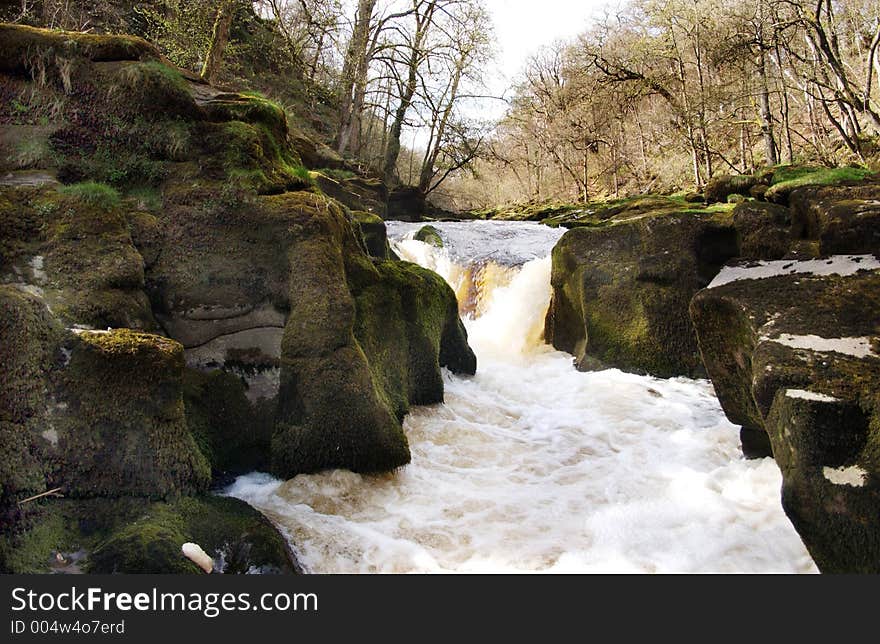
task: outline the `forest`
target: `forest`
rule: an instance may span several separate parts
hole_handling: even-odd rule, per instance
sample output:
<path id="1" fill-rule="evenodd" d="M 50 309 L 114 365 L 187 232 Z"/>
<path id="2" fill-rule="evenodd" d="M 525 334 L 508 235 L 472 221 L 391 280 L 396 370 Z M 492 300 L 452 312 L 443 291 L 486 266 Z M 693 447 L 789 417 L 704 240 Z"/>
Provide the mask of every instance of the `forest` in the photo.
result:
<path id="1" fill-rule="evenodd" d="M 135 33 L 156 44 L 171 61 L 217 83 L 243 83 L 284 103 L 298 128 L 325 141 L 360 172 L 370 173 L 388 183 L 413 185 L 447 207 L 460 210 L 533 200 L 580 201 L 701 187 L 714 175 L 747 172 L 781 163 L 807 162 L 831 166 L 868 163 L 877 155 L 880 130 L 880 52 L 880 6 L 870 0 L 633 0 L 605 13 L 575 39 L 542 46 L 528 61 L 504 96 L 487 96 L 486 77 L 496 65 L 490 14 L 479 0 L 273 0 L 33 1 L 9 2 L 3 20 L 67 30 Z M 509 106 L 498 123 L 483 119 L 485 103 L 503 100 Z"/>

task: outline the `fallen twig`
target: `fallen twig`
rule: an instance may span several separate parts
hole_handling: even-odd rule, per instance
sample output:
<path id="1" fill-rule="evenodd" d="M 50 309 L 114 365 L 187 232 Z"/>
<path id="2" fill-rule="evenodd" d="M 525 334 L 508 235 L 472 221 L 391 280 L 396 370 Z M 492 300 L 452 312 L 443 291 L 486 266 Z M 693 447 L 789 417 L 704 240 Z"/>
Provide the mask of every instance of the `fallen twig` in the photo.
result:
<path id="1" fill-rule="evenodd" d="M 63 488 L 59 487 L 36 495 L 29 497 L 18 502 L 19 507 L 29 502 L 48 496 L 63 497 L 63 494 L 60 493 Z"/>

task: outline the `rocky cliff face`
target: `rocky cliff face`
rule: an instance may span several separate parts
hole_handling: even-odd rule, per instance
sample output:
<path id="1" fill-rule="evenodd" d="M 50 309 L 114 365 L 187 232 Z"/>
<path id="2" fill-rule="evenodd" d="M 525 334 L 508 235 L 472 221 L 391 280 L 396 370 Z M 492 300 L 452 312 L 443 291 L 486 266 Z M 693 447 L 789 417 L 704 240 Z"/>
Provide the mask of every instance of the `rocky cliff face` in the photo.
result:
<path id="1" fill-rule="evenodd" d="M 6 570 L 40 569 L 41 550 L 29 564 L 16 555 L 34 544 L 91 548 L 99 536 L 120 548 L 101 547 L 86 559 L 94 570 L 164 570 L 189 566 L 169 544 L 154 566 L 136 553 L 142 540 L 172 541 L 202 535 L 206 550 L 227 541 L 259 557 L 238 557 L 237 568 L 293 569 L 286 550 L 268 537 L 260 515 L 203 496 L 212 475 L 267 468 L 284 477 L 336 466 L 365 471 L 387 470 L 409 462 L 409 450 L 400 424 L 410 405 L 442 401 L 441 367 L 472 374 L 476 367 L 451 289 L 435 274 L 393 259 L 369 215 L 356 215 L 317 188 L 289 139 L 283 110 L 261 97 L 216 90 L 166 64 L 151 46 L 138 39 L 55 33 L 0 25 L 0 243 L 0 292 L 4 390 L 0 408 L 4 450 L 0 493 Z M 22 498 L 59 486 L 66 496 L 103 502 L 101 525 L 84 532 L 79 507 L 68 498 L 62 526 L 41 509 L 53 499 L 16 505 Z M 199 516 L 246 536 L 232 538 L 182 516 L 193 503 L 204 510 Z M 149 520 L 130 522 L 141 511 Z"/>
<path id="2" fill-rule="evenodd" d="M 783 473 L 782 504 L 821 570 L 829 572 L 880 572 L 880 463 L 876 449 L 880 428 L 880 262 L 871 255 L 834 256 L 821 261 L 765 263 L 751 268 L 726 268 L 714 285 L 695 296 L 691 309 L 706 367 L 728 418 L 743 426 L 744 445 L 757 450 L 768 435 L 773 454 Z"/>
<path id="3" fill-rule="evenodd" d="M 662 376 L 708 374 L 729 420 L 740 425 L 744 453 L 751 457 L 774 456 L 783 473 L 782 504 L 821 570 L 832 572 L 877 572 L 880 568 L 880 466 L 877 460 L 880 343 L 880 186 L 870 176 L 821 186 L 837 176 L 832 170 L 777 170 L 784 180 L 773 183 L 773 175 L 719 179 L 707 188 L 708 198 L 733 202 L 703 208 L 668 198 L 641 198 L 593 211 L 570 209 L 550 222 L 571 227 L 553 251 L 553 298 L 547 319 L 546 336 L 557 348 L 573 353 L 580 369 L 615 367 Z"/>
<path id="4" fill-rule="evenodd" d="M 553 296 L 546 320 L 545 337 L 555 348 L 575 354 L 579 370 L 613 367 L 665 377 L 680 375 L 696 376 L 704 373 L 693 328 L 687 315 L 687 307 L 695 292 L 707 284 L 725 261 L 736 254 L 736 236 L 732 227 L 719 221 L 717 213 L 695 211 L 663 204 L 659 209 L 637 214 L 625 213 L 596 226 L 576 227 L 565 234 L 553 250 L 552 288 Z"/>

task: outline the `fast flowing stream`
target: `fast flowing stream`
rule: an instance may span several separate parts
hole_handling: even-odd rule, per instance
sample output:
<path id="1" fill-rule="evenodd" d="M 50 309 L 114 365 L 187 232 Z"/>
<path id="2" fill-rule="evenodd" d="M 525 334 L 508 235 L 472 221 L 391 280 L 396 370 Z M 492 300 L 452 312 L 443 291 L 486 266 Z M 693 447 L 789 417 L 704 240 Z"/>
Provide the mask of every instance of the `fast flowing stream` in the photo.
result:
<path id="1" fill-rule="evenodd" d="M 414 408 L 403 423 L 412 449 L 412 463 L 392 474 L 366 476 L 340 471 L 298 477 L 285 482 L 257 473 L 240 477 L 227 492 L 261 509 L 286 533 L 305 567 L 312 572 L 544 571 L 549 572 L 815 572 L 815 567 L 780 506 L 781 475 L 772 459 L 744 461 L 739 450 L 738 428 L 725 419 L 709 382 L 681 379 L 662 380 L 612 370 L 582 374 L 573 369 L 571 357 L 542 343 L 543 319 L 550 299 L 550 251 L 562 232 L 535 224 L 496 222 L 436 223 L 445 242 L 442 250 L 411 239 L 419 225 L 389 222 L 389 235 L 399 256 L 439 272 L 455 288 L 479 367 L 476 377 L 446 376 L 445 404 Z"/>

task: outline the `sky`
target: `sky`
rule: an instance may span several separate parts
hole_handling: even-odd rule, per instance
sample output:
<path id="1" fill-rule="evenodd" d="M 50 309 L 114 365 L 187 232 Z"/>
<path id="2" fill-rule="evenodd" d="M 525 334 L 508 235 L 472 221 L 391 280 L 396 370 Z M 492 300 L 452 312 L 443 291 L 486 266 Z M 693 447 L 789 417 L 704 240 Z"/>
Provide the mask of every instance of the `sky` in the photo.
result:
<path id="1" fill-rule="evenodd" d="M 601 15 L 606 7 L 615 7 L 621 4 L 621 0 L 483 0 L 492 15 L 499 52 L 497 62 L 500 71 L 494 76 L 492 90 L 502 91 L 523 67 L 529 56 L 537 52 L 542 46 L 547 45 L 558 39 L 569 39 L 581 33 L 589 25 L 591 16 Z"/>

